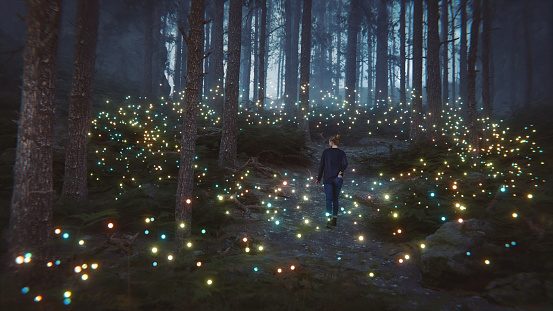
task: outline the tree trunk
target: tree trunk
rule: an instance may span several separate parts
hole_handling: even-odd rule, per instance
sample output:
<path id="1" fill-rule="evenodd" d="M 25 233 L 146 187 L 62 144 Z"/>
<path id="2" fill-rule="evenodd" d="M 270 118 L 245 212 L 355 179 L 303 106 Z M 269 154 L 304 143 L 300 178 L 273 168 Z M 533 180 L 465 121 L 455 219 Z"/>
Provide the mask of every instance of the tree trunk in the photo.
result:
<path id="1" fill-rule="evenodd" d="M 60 0 L 43 0 L 41 1 L 26 1 L 27 11 L 26 23 L 27 27 L 24 60 L 22 94 L 14 171 L 14 182 L 11 203 L 9 230 L 9 258 L 8 263 L 13 264 L 16 257 L 30 252 L 40 264 L 51 255 L 49 248 L 52 235 L 53 163 L 54 123 L 54 114 L 57 48 L 61 16 Z"/>
<path id="2" fill-rule="evenodd" d="M 235 166 L 237 149 L 238 126 L 237 121 L 238 107 L 239 87 L 238 83 L 239 79 L 241 41 L 241 25 L 242 7 L 241 0 L 230 0 L 229 11 L 229 17 L 228 58 L 225 87 L 225 98 L 223 124 L 219 155 L 219 166 L 224 167 L 231 167 Z"/>
<path id="3" fill-rule="evenodd" d="M 311 18 L 312 0 L 303 0 L 302 28 L 301 39 L 301 57 L 300 80 L 300 90 L 299 99 L 300 103 L 299 116 L 299 130 L 303 132 L 306 140 L 311 142 L 309 130 L 309 94 L 310 70 L 311 48 L 311 28 L 312 22 Z"/>
<path id="4" fill-rule="evenodd" d="M 449 66 L 448 51 L 449 47 L 448 38 L 449 31 L 448 30 L 448 24 L 449 20 L 448 15 L 448 0 L 442 0 L 441 13 L 441 35 L 442 47 L 441 45 L 442 53 L 442 105 L 449 102 Z"/>
<path id="5" fill-rule="evenodd" d="M 370 29 L 367 33 L 367 52 L 368 58 L 367 81 L 368 85 L 367 100 L 367 104 L 370 106 L 374 106 L 373 95 L 373 40 L 373 35 Z"/>
<path id="6" fill-rule="evenodd" d="M 400 63 L 400 103 L 405 104 L 407 103 L 406 98 L 406 73 L 405 68 L 406 56 L 405 52 L 406 36 L 406 21 L 405 14 L 406 16 L 405 1 L 407 0 L 400 0 L 400 55 L 399 59 Z"/>
<path id="7" fill-rule="evenodd" d="M 334 94 L 335 98 L 339 98 L 340 92 L 340 84 L 342 69 L 341 63 L 342 47 L 342 26 L 341 22 L 342 6 L 342 1 L 339 1 L 338 8 L 338 15 L 336 16 L 337 30 L 337 52 L 336 59 L 335 76 L 334 81 L 335 79 Z"/>
<path id="8" fill-rule="evenodd" d="M 253 83 L 254 87 L 253 92 L 253 100 L 257 102 L 259 94 L 259 80 L 258 82 L 259 74 L 259 23 L 260 25 L 259 18 L 260 20 L 259 8 L 256 7 L 254 10 L 255 23 L 253 28 L 255 29 L 253 41 L 253 55 L 254 59 L 253 64 L 254 72 Z"/>
<path id="9" fill-rule="evenodd" d="M 250 102 L 250 95 L 251 73 L 251 53 L 252 47 L 251 40 L 252 42 L 251 33 L 252 18 L 253 14 L 249 11 L 245 19 L 245 25 L 243 35 L 244 52 L 243 53 L 242 72 L 243 76 L 241 80 L 242 86 L 240 89 L 242 90 L 242 101 Z M 227 67 L 228 65 L 228 59 L 227 61 Z"/>
<path id="10" fill-rule="evenodd" d="M 259 88 L 257 108 L 259 113 L 264 112 L 265 87 L 265 58 L 266 50 L 265 52 L 266 44 L 267 8 L 266 0 L 260 0 L 261 10 L 261 19 L 259 31 L 259 65 L 258 69 L 259 75 Z"/>
<path id="11" fill-rule="evenodd" d="M 461 4 L 461 26 L 461 34 L 459 52 L 459 90 L 460 100 L 459 104 L 464 105 L 463 109 L 465 109 L 467 100 L 467 34 L 466 30 L 467 26 L 467 16 L 466 10 L 467 0 L 462 0 L 460 6 Z"/>
<path id="12" fill-rule="evenodd" d="M 471 36 L 468 60 L 467 98 L 468 110 L 469 138 L 471 153 L 475 156 L 479 156 L 479 137 L 478 133 L 479 129 L 478 122 L 478 117 L 476 103 L 476 92 L 475 88 L 476 78 L 476 69 L 475 69 L 477 58 L 477 49 L 479 34 L 479 29 L 481 9 L 480 0 L 474 0 L 473 7 L 473 15 L 471 29 Z"/>
<path id="13" fill-rule="evenodd" d="M 345 99 L 346 105 L 349 107 L 354 107 L 356 100 L 356 93 L 355 91 L 356 79 L 357 37 L 361 20 L 360 10 L 361 9 L 359 0 L 352 0 L 350 3 L 350 10 L 348 20 L 348 32 L 346 62 L 346 68 Z"/>
<path id="14" fill-rule="evenodd" d="M 93 85 L 95 70 L 96 46 L 98 30 L 98 21 L 99 15 L 98 0 L 81 0 L 77 1 L 74 53 L 73 83 L 69 110 L 68 129 L 65 164 L 65 171 L 62 194 L 64 196 L 82 200 L 88 198 L 87 179 L 87 157 L 88 135 L 91 117 Z"/>
<path id="15" fill-rule="evenodd" d="M 292 48 L 291 52 L 292 64 L 292 69 L 290 91 L 292 98 L 292 113 L 295 114 L 297 113 L 297 108 L 299 81 L 298 75 L 299 73 L 299 41 L 300 31 L 299 33 L 301 18 L 301 0 L 295 0 L 295 6 L 293 15 L 292 28 Z M 288 84 L 288 81 L 285 82 Z"/>
<path id="16" fill-rule="evenodd" d="M 435 143 L 439 141 L 442 130 L 442 108 L 441 87 L 440 64 L 440 58 L 439 54 L 440 50 L 439 25 L 439 0 L 427 0 L 427 22 L 428 26 L 427 43 L 427 111 L 427 138 L 430 143 Z"/>
<path id="17" fill-rule="evenodd" d="M 413 15 L 413 68 L 412 79 L 413 83 L 412 92 L 413 93 L 411 114 L 410 133 L 410 139 L 415 145 L 421 142 L 423 133 L 422 130 L 422 122 L 423 118 L 422 109 L 422 50 L 423 42 L 422 38 L 423 32 L 423 5 L 422 0 L 414 0 Z"/>
<path id="18" fill-rule="evenodd" d="M 153 18 L 153 0 L 146 0 L 145 4 L 144 25 L 144 52 L 142 84 L 142 96 L 149 99 L 152 95 L 153 89 L 152 91 L 153 59 Z"/>
<path id="19" fill-rule="evenodd" d="M 487 0 L 483 0 L 483 20 L 482 43 L 482 91 L 483 113 L 483 119 L 486 124 L 489 124 L 489 120 L 491 116 L 492 110 L 490 91 L 490 37 L 491 25 L 490 2 Z"/>
<path id="20" fill-rule="evenodd" d="M 213 55 L 210 63 L 211 67 L 210 72 L 212 76 L 212 106 L 215 112 L 221 114 L 223 110 L 224 97 L 223 86 L 223 80 L 224 76 L 223 67 L 223 36 L 224 4 L 225 0 L 214 0 L 214 15 L 211 35 Z"/>
<path id="21" fill-rule="evenodd" d="M 162 48 L 162 37 L 160 33 L 162 28 L 161 16 L 162 14 L 162 2 L 154 1 L 153 8 L 153 34 L 152 39 L 153 43 L 152 62 L 152 78 L 150 82 L 152 86 L 152 96 L 155 96 L 157 99 L 161 94 L 161 86 L 160 88 L 162 72 L 161 51 L 164 46 Z"/>
<path id="22" fill-rule="evenodd" d="M 375 94 L 377 103 L 385 105 L 388 98 L 388 72 L 387 68 L 388 60 L 388 16 L 386 0 L 378 0 L 377 36 L 377 48 L 376 71 L 376 90 Z"/>
<path id="23" fill-rule="evenodd" d="M 180 152 L 179 176 L 176 197 L 175 217 L 176 225 L 176 235 L 175 240 L 179 249 L 184 249 L 185 239 L 189 237 L 191 232 L 191 221 L 193 202 L 194 166 L 195 148 L 197 133 L 197 116 L 199 109 L 199 81 L 202 74 L 202 56 L 201 47 L 203 39 L 204 11 L 204 0 L 191 0 L 191 13 L 189 17 L 189 33 L 186 37 L 183 27 L 179 28 L 187 45 L 188 50 L 186 83 L 185 92 L 185 104 L 183 108 L 183 123 Z"/>
<path id="24" fill-rule="evenodd" d="M 451 104 L 455 109 L 456 107 L 456 100 L 457 102 L 456 93 L 456 63 L 455 40 L 455 15 L 453 9 L 453 1 L 450 1 L 450 9 L 452 17 L 451 22 L 451 39 L 452 71 L 452 75 L 451 73 L 452 79 L 451 83 L 452 89 Z"/>

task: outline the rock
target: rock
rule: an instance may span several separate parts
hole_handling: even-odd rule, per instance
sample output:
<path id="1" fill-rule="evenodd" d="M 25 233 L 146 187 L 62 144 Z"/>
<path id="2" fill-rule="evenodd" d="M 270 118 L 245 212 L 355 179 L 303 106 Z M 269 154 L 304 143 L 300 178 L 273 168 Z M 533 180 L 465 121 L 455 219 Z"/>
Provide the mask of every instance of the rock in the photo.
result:
<path id="1" fill-rule="evenodd" d="M 462 286 L 464 281 L 471 283 L 476 283 L 493 270 L 493 266 L 485 265 L 482 259 L 483 257 L 492 258 L 502 250 L 488 243 L 488 239 L 492 232 L 491 226 L 489 222 L 475 219 L 467 220 L 462 223 L 456 222 L 449 222 L 444 224 L 433 234 L 426 238 L 425 243 L 426 247 L 421 256 L 421 262 L 422 282 L 428 286 L 446 287 L 453 286 Z M 487 282 L 479 285 L 483 287 Z M 470 251 L 470 255 L 466 254 Z"/>
<path id="2" fill-rule="evenodd" d="M 486 288 L 487 293 L 484 297 L 492 301 L 493 302 L 505 305 L 517 305 L 542 301 L 546 299 L 546 292 L 544 284 L 537 273 L 520 273 L 515 275 L 514 275 L 492 281 Z"/>

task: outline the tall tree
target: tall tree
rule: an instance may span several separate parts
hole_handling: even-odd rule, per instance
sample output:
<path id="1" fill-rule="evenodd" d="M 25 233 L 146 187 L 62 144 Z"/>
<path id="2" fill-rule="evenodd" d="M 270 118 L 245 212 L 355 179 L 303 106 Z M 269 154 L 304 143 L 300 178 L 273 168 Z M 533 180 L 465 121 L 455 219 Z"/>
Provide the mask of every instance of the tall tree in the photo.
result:
<path id="1" fill-rule="evenodd" d="M 376 33 L 377 41 L 376 77 L 376 102 L 383 103 L 387 102 L 388 96 L 388 72 L 387 68 L 388 64 L 388 10 L 386 0 L 378 0 L 377 34 Z"/>
<path id="2" fill-rule="evenodd" d="M 461 0 L 460 6 L 461 16 L 460 26 L 461 28 L 461 34 L 459 50 L 459 94 L 461 99 L 461 103 L 465 104 L 466 108 L 467 96 L 467 34 L 466 30 L 467 26 L 467 14 L 466 10 L 467 0 Z"/>
<path id="3" fill-rule="evenodd" d="M 440 63 L 440 58 L 439 54 L 440 50 L 439 25 L 439 0 L 427 0 L 427 22 L 428 26 L 427 43 L 427 114 L 427 138 L 430 142 L 435 143 L 440 139 L 442 128 L 442 109 L 441 86 Z"/>
<path id="4" fill-rule="evenodd" d="M 285 73 L 285 94 L 284 98 L 285 106 L 285 110 L 288 114 L 292 115 L 296 113 L 296 107 L 295 107 L 298 96 L 298 52 L 299 30 L 299 13 L 301 4 L 300 0 L 285 0 L 285 29 L 286 35 L 285 48 L 286 52 Z"/>
<path id="5" fill-rule="evenodd" d="M 204 10 L 204 0 L 191 0 L 191 12 L 189 18 L 189 33 L 187 35 L 182 27 L 178 27 L 187 45 L 187 69 L 185 93 L 185 103 L 183 109 L 183 120 L 182 135 L 180 143 L 180 157 L 178 185 L 176 195 L 175 219 L 176 223 L 176 235 L 175 239 L 179 249 L 184 247 L 185 239 L 190 236 L 191 228 L 191 219 L 193 203 L 194 166 L 195 148 L 197 133 L 197 116 L 199 109 L 199 89 L 200 85 L 199 81 L 202 74 L 202 61 L 203 61 L 201 45 L 203 40 Z"/>
<path id="6" fill-rule="evenodd" d="M 152 88 L 153 64 L 153 25 L 154 21 L 153 10 L 153 0 L 146 0 L 145 4 L 144 13 L 144 51 L 142 83 L 142 88 L 141 92 L 142 96 L 147 98 L 151 97 L 153 92 Z"/>
<path id="7" fill-rule="evenodd" d="M 411 112 L 410 135 L 410 140 L 416 144 L 421 142 L 423 133 L 422 130 L 422 122 L 423 118 L 422 109 L 422 51 L 423 41 L 422 37 L 423 33 L 423 5 L 422 0 L 414 0 L 413 11 L 413 66 L 412 79 L 413 83 L 412 90 L 412 105 Z"/>
<path id="8" fill-rule="evenodd" d="M 212 21 L 211 44 L 213 55 L 210 64 L 211 67 L 210 72 L 212 76 L 212 83 L 211 87 L 212 91 L 212 107 L 217 113 L 221 113 L 223 110 L 224 95 L 223 88 L 223 34 L 224 6 L 225 0 L 214 0 L 214 17 Z"/>
<path id="9" fill-rule="evenodd" d="M 71 99 L 69 108 L 68 131 L 65 164 L 65 172 L 62 195 L 79 199 L 87 199 L 88 195 L 87 180 L 87 157 L 88 135 L 90 124 L 92 105 L 93 82 L 94 80 L 99 11 L 98 0 L 78 0 L 77 5 L 75 26 L 74 63 Z"/>
<path id="10" fill-rule="evenodd" d="M 476 104 L 476 91 L 475 87 L 476 81 L 476 71 L 477 51 L 479 36 L 479 30 L 481 9 L 480 0 L 473 0 L 473 13 L 471 29 L 471 34 L 468 61 L 467 98 L 469 134 L 469 141 L 472 154 L 478 157 L 479 153 L 479 138 L 478 133 L 479 129 L 478 122 L 478 116 Z"/>
<path id="11" fill-rule="evenodd" d="M 361 21 L 361 13 L 360 0 L 351 0 L 350 5 L 350 9 L 348 19 L 347 53 L 346 54 L 346 70 L 345 74 L 346 78 L 345 87 L 345 101 L 349 107 L 354 107 L 356 100 L 356 90 L 355 90 L 357 74 L 356 75 L 357 44 L 357 38 Z"/>
<path id="12" fill-rule="evenodd" d="M 406 59 L 405 47 L 406 43 L 406 13 L 405 0 L 400 0 L 400 59 L 399 57 L 400 65 L 400 102 L 406 105 L 406 71 L 405 67 Z"/>
<path id="13" fill-rule="evenodd" d="M 261 10 L 261 18 L 259 32 L 259 65 L 258 69 L 259 77 L 258 81 L 259 85 L 258 89 L 258 103 L 257 101 L 258 112 L 262 112 L 264 110 L 265 88 L 265 73 L 266 39 L 267 15 L 267 5 L 266 0 L 260 0 Z"/>
<path id="14" fill-rule="evenodd" d="M 238 127 L 237 120 L 238 108 L 239 86 L 238 84 L 239 78 L 241 43 L 241 27 L 242 5 L 241 0 L 230 0 L 229 11 L 229 16 L 228 59 L 225 86 L 225 98 L 222 134 L 219 153 L 219 166 L 224 167 L 231 167 L 235 166 L 237 150 L 237 145 Z"/>
<path id="15" fill-rule="evenodd" d="M 452 67 L 452 75 L 451 73 L 452 79 L 451 84 L 452 88 L 451 97 L 451 101 L 450 101 L 452 106 L 455 107 L 455 103 L 457 99 L 456 96 L 456 61 L 455 34 L 455 17 L 453 5 L 453 1 L 450 1 L 449 4 L 451 15 L 452 16 L 451 21 L 451 29 L 450 33 L 451 37 L 451 47 L 452 63 L 451 61 Z"/>
<path id="16" fill-rule="evenodd" d="M 441 45 L 442 53 L 442 103 L 448 103 L 449 93 L 449 60 L 448 51 L 449 47 L 448 38 L 449 34 L 448 27 L 449 20 L 448 15 L 449 6 L 448 5 L 448 0 L 442 0 L 441 9 L 441 35 L 442 47 Z"/>
<path id="17" fill-rule="evenodd" d="M 334 71 L 335 75 L 334 80 L 334 95 L 337 99 L 339 97 L 340 89 L 340 82 L 342 74 L 341 58 L 342 52 L 342 1 L 338 1 L 338 11 L 336 17 L 336 24 L 337 28 L 336 35 L 336 39 L 337 43 L 336 48 L 336 65 Z"/>
<path id="18" fill-rule="evenodd" d="M 312 0 L 303 0 L 302 28 L 301 39 L 301 58 L 300 79 L 299 108 L 299 130 L 303 132 L 306 140 L 311 142 L 309 130 L 309 94 L 311 51 L 311 30 L 312 22 L 311 18 Z"/>
<path id="19" fill-rule="evenodd" d="M 490 2 L 491 1 L 485 0 L 483 2 L 483 10 L 482 49 L 482 91 L 483 113 L 483 120 L 488 124 L 490 116 L 491 118 L 492 109 L 490 91 L 490 42 L 491 23 Z"/>
<path id="20" fill-rule="evenodd" d="M 24 52 L 24 61 L 22 91 L 14 173 L 14 183 L 11 202 L 9 229 L 9 246 L 10 264 L 18 256 L 29 252 L 33 254 L 33 260 L 44 261 L 50 254 L 48 246 L 52 236 L 53 163 L 54 121 L 54 101 L 56 81 L 55 75 L 56 69 L 58 39 L 61 15 L 60 0 L 36 0 L 26 2 L 27 8 L 26 24 L 27 28 Z"/>
<path id="21" fill-rule="evenodd" d="M 251 70 L 251 64 L 252 40 L 251 33 L 252 19 L 253 15 L 250 8 L 246 13 L 244 20 L 244 30 L 242 33 L 243 55 L 243 59 L 241 63 L 241 85 L 240 90 L 242 90 L 242 101 L 250 102 L 250 98 Z"/>

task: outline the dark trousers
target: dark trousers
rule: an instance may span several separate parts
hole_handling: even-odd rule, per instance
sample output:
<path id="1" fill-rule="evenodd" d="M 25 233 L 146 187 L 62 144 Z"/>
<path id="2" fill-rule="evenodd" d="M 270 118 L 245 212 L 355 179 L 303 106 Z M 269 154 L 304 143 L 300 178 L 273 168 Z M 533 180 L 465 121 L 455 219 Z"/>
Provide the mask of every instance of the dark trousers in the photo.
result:
<path id="1" fill-rule="evenodd" d="M 337 216 L 339 208 L 339 202 L 338 200 L 343 182 L 343 178 L 336 177 L 327 183 L 323 183 L 326 197 L 326 213 L 327 217 L 331 216 Z"/>

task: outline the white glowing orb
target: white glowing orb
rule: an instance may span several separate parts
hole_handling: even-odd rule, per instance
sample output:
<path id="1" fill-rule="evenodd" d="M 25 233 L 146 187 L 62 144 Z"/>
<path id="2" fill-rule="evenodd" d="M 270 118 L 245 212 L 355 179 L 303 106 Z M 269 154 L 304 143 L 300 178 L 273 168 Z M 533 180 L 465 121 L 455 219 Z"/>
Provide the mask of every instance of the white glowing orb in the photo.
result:
<path id="1" fill-rule="evenodd" d="M 154 247 L 150 250 L 154 253 L 157 253 L 158 249 L 155 247 Z"/>
<path id="2" fill-rule="evenodd" d="M 110 228 L 110 229 L 114 227 L 114 224 L 112 223 L 108 223 L 108 228 Z"/>

